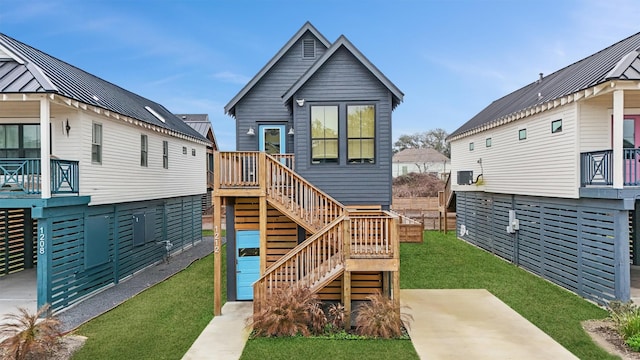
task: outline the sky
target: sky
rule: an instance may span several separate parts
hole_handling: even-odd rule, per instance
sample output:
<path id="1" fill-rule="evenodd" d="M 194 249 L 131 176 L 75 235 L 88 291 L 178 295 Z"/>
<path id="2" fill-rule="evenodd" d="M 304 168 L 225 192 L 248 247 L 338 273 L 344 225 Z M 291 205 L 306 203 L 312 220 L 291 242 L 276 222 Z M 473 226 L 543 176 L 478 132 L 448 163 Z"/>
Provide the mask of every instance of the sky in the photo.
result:
<path id="1" fill-rule="evenodd" d="M 540 73 L 549 74 L 640 31 L 637 21 L 640 11 L 635 0 L 269 0 L 0 0 L 0 32 L 124 88 L 161 104 L 174 113 L 208 113 L 221 150 L 235 150 L 235 120 L 224 113 L 224 107 L 308 20 L 331 42 L 344 35 L 406 95 L 393 114 L 393 137 L 440 128 L 451 133 L 493 101 L 536 80 Z"/>

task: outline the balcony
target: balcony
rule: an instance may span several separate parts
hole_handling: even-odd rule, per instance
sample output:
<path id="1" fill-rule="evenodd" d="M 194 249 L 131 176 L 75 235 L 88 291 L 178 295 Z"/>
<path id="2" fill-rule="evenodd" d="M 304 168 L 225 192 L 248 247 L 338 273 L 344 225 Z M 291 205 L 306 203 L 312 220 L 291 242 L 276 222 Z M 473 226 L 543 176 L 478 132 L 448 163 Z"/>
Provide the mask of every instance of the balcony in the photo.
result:
<path id="1" fill-rule="evenodd" d="M 4 159 L 0 159 L 0 196 L 5 197 L 19 197 L 27 195 L 40 195 L 42 192 L 42 183 L 41 168 L 41 160 L 34 158 L 8 158 Z M 77 195 L 79 191 L 79 165 L 78 161 L 51 159 L 50 164 L 50 186 L 52 195 L 62 195 L 73 194 Z"/>

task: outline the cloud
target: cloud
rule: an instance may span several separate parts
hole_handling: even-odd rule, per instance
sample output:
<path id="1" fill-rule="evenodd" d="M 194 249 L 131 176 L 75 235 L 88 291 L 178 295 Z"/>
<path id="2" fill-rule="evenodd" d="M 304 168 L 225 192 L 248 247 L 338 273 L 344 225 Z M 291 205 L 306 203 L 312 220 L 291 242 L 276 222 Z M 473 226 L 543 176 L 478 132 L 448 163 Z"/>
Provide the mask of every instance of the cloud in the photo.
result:
<path id="1" fill-rule="evenodd" d="M 244 75 L 234 73 L 227 71 L 222 71 L 224 72 L 219 72 L 212 75 L 214 79 L 222 80 L 222 81 L 235 84 L 239 84 L 243 85 L 247 83 L 251 80 L 250 78 Z"/>

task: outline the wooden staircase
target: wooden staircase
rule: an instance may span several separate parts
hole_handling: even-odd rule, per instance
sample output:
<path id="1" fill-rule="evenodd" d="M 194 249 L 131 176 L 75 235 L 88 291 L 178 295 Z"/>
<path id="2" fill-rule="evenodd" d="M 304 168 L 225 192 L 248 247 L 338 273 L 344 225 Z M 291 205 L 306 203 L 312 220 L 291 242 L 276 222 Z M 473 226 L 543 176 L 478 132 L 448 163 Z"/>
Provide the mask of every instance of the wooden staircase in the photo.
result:
<path id="1" fill-rule="evenodd" d="M 306 230 L 310 236 L 262 272 L 262 276 L 254 283 L 254 308 L 259 310 L 261 302 L 274 290 L 286 286 L 308 287 L 315 293 L 340 276 L 345 274 L 345 293 L 349 293 L 350 271 L 399 271 L 398 217 L 388 212 L 379 210 L 358 211 L 350 210 L 303 178 L 286 165 L 293 162 L 292 158 L 285 161 L 261 152 L 221 152 L 216 155 L 217 174 L 214 195 L 219 196 L 262 196 L 268 204 L 288 217 Z M 396 276 L 394 276 L 394 294 L 398 287 Z M 343 302 L 351 302 L 348 294 Z"/>

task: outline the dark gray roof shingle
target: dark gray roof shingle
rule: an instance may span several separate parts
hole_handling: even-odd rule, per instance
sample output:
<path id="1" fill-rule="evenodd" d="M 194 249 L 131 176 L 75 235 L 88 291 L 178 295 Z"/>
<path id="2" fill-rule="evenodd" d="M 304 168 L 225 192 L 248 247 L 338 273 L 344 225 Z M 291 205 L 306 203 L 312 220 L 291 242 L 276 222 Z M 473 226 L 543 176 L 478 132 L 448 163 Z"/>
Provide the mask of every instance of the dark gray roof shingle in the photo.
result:
<path id="1" fill-rule="evenodd" d="M 24 61 L 24 66 L 13 60 L 8 61 L 4 60 L 0 62 L 0 92 L 9 93 L 27 93 L 52 92 L 83 103 L 101 108 L 163 128 L 169 129 L 204 141 L 202 135 L 186 124 L 163 106 L 84 71 L 76 67 L 1 33 L 0 34 L 0 43 L 18 56 Z M 148 106 L 165 119 L 164 123 L 158 119 L 144 107 Z M 11 71 L 22 72 L 20 76 L 11 81 Z M 1 70 L 6 67 L 6 71 Z"/>
<path id="2" fill-rule="evenodd" d="M 640 60 L 639 56 L 640 40 L 640 33 L 637 33 L 598 52 L 544 77 L 497 100 L 492 103 L 451 134 L 449 138 L 462 134 L 498 120 L 507 116 L 535 106 L 546 103 L 614 79 L 629 80 L 640 80 Z"/>

